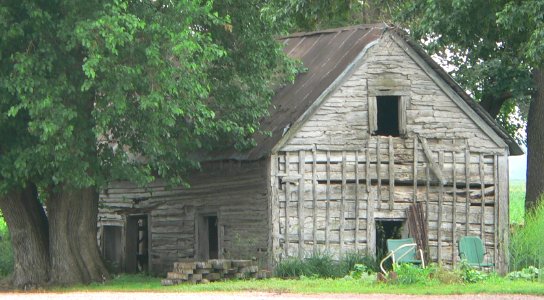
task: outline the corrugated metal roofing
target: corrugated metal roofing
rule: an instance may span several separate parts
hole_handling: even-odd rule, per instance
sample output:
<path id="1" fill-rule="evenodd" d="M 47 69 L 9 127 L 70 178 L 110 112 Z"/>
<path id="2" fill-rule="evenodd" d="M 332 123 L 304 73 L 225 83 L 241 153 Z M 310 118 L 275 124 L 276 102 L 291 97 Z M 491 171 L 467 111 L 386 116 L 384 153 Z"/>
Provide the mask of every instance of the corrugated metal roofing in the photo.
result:
<path id="1" fill-rule="evenodd" d="M 261 123 L 262 130 L 271 132 L 271 136 L 259 134 L 255 135 L 256 147 L 244 153 L 236 152 L 224 152 L 213 158 L 218 159 L 256 160 L 270 154 L 271 150 L 280 140 L 286 130 L 306 112 L 309 108 L 354 61 L 357 56 L 371 43 L 378 40 L 388 29 L 408 42 L 416 51 L 470 106 L 479 115 L 503 138 L 510 148 L 510 153 L 516 155 L 524 153 L 515 142 L 495 120 L 469 96 L 455 82 L 417 43 L 411 41 L 404 31 L 392 28 L 383 23 L 356 26 L 305 33 L 298 33 L 278 39 L 284 44 L 284 51 L 289 57 L 301 60 L 307 72 L 298 75 L 294 83 L 284 86 L 278 90 L 273 98 L 269 114 Z"/>

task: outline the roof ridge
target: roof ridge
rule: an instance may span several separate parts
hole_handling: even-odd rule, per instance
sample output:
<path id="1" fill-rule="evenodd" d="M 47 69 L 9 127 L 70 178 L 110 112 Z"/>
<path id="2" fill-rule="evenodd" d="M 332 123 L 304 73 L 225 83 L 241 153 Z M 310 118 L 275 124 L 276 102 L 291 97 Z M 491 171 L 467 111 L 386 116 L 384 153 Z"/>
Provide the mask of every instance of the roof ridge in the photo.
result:
<path id="1" fill-rule="evenodd" d="M 360 24 L 337 28 L 324 29 L 315 31 L 305 32 L 297 32 L 284 36 L 278 37 L 278 40 L 293 38 L 297 38 L 316 35 L 325 34 L 336 33 L 344 31 L 364 29 L 368 30 L 369 29 L 385 29 L 391 28 L 395 27 L 388 24 L 384 22 L 382 23 Z"/>

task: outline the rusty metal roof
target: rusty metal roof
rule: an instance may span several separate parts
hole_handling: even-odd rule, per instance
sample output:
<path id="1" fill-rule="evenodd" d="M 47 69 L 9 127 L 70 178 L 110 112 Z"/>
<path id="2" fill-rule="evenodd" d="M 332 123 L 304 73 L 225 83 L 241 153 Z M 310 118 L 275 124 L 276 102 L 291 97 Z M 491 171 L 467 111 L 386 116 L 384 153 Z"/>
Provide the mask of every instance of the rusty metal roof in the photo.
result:
<path id="1" fill-rule="evenodd" d="M 307 71 L 298 75 L 294 83 L 279 88 L 272 100 L 269 115 L 262 120 L 260 129 L 272 135 L 255 134 L 254 138 L 257 145 L 253 148 L 245 152 L 227 151 L 215 156 L 212 160 L 221 159 L 254 160 L 262 158 L 271 153 L 274 146 L 279 142 L 286 130 L 304 114 L 310 107 L 354 61 L 357 56 L 371 43 L 378 40 L 386 31 L 392 31 L 409 43 L 416 51 L 470 106 L 479 115 L 490 125 L 509 146 L 511 154 L 516 155 L 524 153 L 521 149 L 502 127 L 461 88 L 417 43 L 411 40 L 405 32 L 382 23 L 355 26 L 312 32 L 297 33 L 278 39 L 283 43 L 285 52 L 289 57 L 301 60 Z"/>

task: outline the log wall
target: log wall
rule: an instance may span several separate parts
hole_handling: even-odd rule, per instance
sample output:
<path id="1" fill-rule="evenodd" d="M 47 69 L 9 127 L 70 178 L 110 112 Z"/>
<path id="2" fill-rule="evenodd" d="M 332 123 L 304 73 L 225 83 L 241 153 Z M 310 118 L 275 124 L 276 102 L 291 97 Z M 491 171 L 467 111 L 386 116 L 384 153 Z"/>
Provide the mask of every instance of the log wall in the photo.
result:
<path id="1" fill-rule="evenodd" d="M 255 162 L 219 162 L 203 165 L 204 171 L 190 176 L 190 188 L 182 187 L 168 188 L 164 182 L 158 181 L 144 189 L 127 182 L 114 182 L 100 195 L 99 222 L 98 220 L 99 232 L 103 225 L 125 226 L 127 215 L 147 214 L 149 218 L 149 257 L 151 272 L 158 274 L 166 273 L 171 268 L 173 263 L 185 259 L 197 259 L 198 235 L 195 234 L 197 225 L 196 219 L 199 213 L 216 213 L 218 218 L 219 242 L 219 258 L 242 259 L 250 259 L 254 257 L 263 265 L 267 263 L 269 237 L 268 230 L 268 194 L 266 182 L 268 163 L 265 159 Z"/>

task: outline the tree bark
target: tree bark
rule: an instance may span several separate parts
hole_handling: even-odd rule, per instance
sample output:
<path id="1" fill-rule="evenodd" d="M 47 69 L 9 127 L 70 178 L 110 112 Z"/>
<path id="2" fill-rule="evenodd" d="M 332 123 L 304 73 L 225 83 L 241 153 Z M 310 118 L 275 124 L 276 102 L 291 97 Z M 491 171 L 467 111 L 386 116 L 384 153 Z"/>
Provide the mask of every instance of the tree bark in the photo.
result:
<path id="1" fill-rule="evenodd" d="M 540 68 L 533 70 L 533 80 L 535 91 L 533 94 L 529 109 L 527 128 L 527 158 L 526 197 L 525 206 L 527 212 L 536 206 L 542 193 L 544 192 L 544 77 L 543 70 Z"/>
<path id="2" fill-rule="evenodd" d="M 29 183 L 26 187 L 15 189 L 0 197 L 0 206 L 9 229 L 14 255 L 14 268 L 12 278 L 12 283 L 15 288 L 27 290 L 45 285 L 48 281 L 49 260 L 48 249 L 48 228 L 47 219 L 42 204 L 38 201 L 36 186 Z"/>
<path id="3" fill-rule="evenodd" d="M 502 106 L 505 102 L 507 100 L 511 98 L 512 96 L 513 95 L 509 92 L 504 92 L 500 97 L 496 97 L 492 95 L 488 94 L 484 94 L 480 102 L 480 105 L 490 114 L 493 119 L 496 119 L 501 110 Z"/>
<path id="4" fill-rule="evenodd" d="M 50 251 L 51 267 L 50 276 L 52 284 L 59 284 L 63 285 L 79 283 L 86 283 L 102 281 L 110 277 L 103 263 L 99 253 L 96 237 L 97 212 L 98 208 L 98 192 L 92 188 L 75 188 L 62 185 L 57 187 L 50 193 L 48 201 L 50 241 Z"/>

